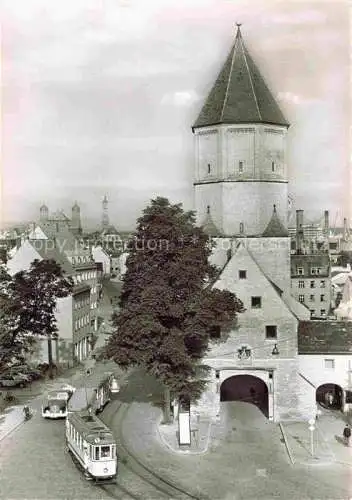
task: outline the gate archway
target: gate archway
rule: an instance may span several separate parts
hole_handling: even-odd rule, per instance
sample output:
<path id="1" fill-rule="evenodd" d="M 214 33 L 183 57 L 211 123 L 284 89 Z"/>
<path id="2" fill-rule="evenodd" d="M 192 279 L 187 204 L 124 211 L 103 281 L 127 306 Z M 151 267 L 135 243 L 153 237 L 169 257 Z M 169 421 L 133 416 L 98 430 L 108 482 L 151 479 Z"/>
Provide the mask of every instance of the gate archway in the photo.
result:
<path id="1" fill-rule="evenodd" d="M 343 406 L 343 389 L 339 385 L 332 383 L 327 383 L 319 386 L 316 390 L 316 402 L 325 408 L 337 410 L 341 410 Z"/>
<path id="2" fill-rule="evenodd" d="M 252 375 L 234 375 L 224 380 L 220 388 L 220 402 L 231 401 L 240 401 L 253 404 L 258 407 L 267 418 L 269 417 L 269 393 L 267 384 L 261 379 Z"/>

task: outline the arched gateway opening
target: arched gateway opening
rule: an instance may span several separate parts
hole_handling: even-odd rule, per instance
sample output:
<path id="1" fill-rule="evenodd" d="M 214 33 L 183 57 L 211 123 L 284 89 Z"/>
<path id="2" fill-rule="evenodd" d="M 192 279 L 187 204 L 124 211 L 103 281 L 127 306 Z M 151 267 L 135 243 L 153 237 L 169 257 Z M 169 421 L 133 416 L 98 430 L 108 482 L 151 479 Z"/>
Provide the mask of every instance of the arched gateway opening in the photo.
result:
<path id="1" fill-rule="evenodd" d="M 326 383 L 328 384 L 323 384 L 319 386 L 316 390 L 316 402 L 325 408 L 336 410 L 341 410 L 343 405 L 343 390 L 339 385 L 331 383 Z"/>
<path id="2" fill-rule="evenodd" d="M 251 403 L 258 407 L 267 418 L 269 417 L 269 405 L 268 388 L 265 382 L 259 378 L 251 375 L 236 375 L 228 378 L 221 384 L 220 391 L 220 402 L 237 401 Z"/>

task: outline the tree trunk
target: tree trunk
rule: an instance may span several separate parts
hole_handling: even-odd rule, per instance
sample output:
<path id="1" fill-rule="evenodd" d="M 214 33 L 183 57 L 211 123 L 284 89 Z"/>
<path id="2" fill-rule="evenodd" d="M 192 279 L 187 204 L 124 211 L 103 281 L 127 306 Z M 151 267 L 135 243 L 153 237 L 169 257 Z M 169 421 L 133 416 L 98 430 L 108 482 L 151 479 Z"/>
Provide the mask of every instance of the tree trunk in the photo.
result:
<path id="1" fill-rule="evenodd" d="M 163 423 L 166 424 L 170 424 L 172 420 L 171 417 L 171 411 L 170 402 L 171 404 L 170 390 L 169 388 L 165 386 L 164 391 L 164 406 L 163 410 L 164 416 Z"/>
<path id="2" fill-rule="evenodd" d="M 52 340 L 50 335 L 48 338 L 48 356 L 49 374 L 49 378 L 52 379 L 53 379 L 53 368 L 52 349 Z"/>

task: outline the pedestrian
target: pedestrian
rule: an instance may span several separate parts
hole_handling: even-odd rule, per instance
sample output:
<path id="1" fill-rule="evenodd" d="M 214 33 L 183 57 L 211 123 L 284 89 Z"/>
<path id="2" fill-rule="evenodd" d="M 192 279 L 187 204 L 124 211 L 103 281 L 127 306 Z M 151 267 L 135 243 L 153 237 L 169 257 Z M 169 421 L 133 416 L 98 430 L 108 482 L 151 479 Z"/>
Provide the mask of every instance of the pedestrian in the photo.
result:
<path id="1" fill-rule="evenodd" d="M 334 401 L 334 397 L 332 393 L 330 391 L 327 395 L 327 401 L 329 406 L 332 406 Z"/>
<path id="2" fill-rule="evenodd" d="M 350 446 L 351 430 L 349 423 L 348 425 L 347 423 L 343 431 L 343 435 L 345 443 L 346 446 Z"/>

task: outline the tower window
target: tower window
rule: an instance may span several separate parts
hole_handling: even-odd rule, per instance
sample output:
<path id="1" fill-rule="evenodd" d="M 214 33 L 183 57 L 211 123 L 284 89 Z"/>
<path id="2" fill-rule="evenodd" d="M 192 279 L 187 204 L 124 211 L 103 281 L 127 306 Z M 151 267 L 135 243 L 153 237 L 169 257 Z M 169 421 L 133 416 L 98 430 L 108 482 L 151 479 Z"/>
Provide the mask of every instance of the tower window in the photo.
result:
<path id="1" fill-rule="evenodd" d="M 247 271 L 245 270 L 239 270 L 239 279 L 246 279 L 247 277 Z"/>
<path id="2" fill-rule="evenodd" d="M 242 221 L 239 226 L 239 231 L 241 234 L 244 233 L 244 224 Z"/>
<path id="3" fill-rule="evenodd" d="M 269 339 L 276 339 L 277 337 L 277 326 L 275 325 L 266 325 L 265 329 L 266 331 L 266 338 Z"/>
<path id="4" fill-rule="evenodd" d="M 210 214 L 210 205 L 207 205 L 207 214 Z"/>
<path id="5" fill-rule="evenodd" d="M 305 300 L 304 295 L 299 295 L 298 299 L 299 297 L 299 302 L 304 303 Z"/>
<path id="6" fill-rule="evenodd" d="M 238 164 L 239 173 L 243 173 L 244 167 L 244 163 L 243 161 L 239 161 Z"/>
<path id="7" fill-rule="evenodd" d="M 301 288 L 305 288 L 305 282 L 302 280 L 301 279 L 298 283 L 298 287 Z"/>
<path id="8" fill-rule="evenodd" d="M 274 161 L 272 161 L 271 164 L 272 172 L 275 172 L 276 166 Z"/>
<path id="9" fill-rule="evenodd" d="M 209 162 L 207 165 L 207 171 L 209 175 L 211 172 L 211 166 Z"/>
<path id="10" fill-rule="evenodd" d="M 261 308 L 261 297 L 259 296 L 252 296 L 251 299 L 251 307 L 254 308 Z"/>

